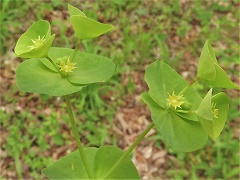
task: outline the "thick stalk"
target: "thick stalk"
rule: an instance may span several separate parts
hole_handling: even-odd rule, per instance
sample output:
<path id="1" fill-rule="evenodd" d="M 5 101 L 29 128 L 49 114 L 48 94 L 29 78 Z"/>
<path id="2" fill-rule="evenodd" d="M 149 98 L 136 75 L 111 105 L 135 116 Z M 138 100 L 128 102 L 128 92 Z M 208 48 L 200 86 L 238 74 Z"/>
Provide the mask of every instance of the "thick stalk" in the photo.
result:
<path id="1" fill-rule="evenodd" d="M 103 179 L 107 179 L 112 172 L 117 168 L 118 168 L 119 164 L 126 158 L 127 158 L 132 151 L 139 143 L 145 136 L 154 126 L 154 123 L 151 123 L 142 133 L 134 142 L 128 149 L 120 158 L 112 167 L 109 171 L 104 177 Z"/>
<path id="2" fill-rule="evenodd" d="M 77 129 L 73 115 L 70 102 L 68 94 L 66 97 L 65 95 L 65 98 L 67 106 L 69 117 L 70 121 L 73 134 L 78 147 L 79 152 L 85 168 L 89 178 L 92 179 L 93 179 L 93 175 L 91 173 L 90 168 L 87 162 L 87 160 L 84 152 L 83 147 L 81 143 L 79 135 Z"/>

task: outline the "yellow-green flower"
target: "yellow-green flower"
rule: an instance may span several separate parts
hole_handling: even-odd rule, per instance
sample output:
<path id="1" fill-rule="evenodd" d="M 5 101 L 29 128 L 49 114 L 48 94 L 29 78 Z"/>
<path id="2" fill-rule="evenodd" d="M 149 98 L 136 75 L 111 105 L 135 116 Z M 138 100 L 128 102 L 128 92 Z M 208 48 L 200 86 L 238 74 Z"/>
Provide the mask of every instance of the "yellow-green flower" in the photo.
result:
<path id="1" fill-rule="evenodd" d="M 67 73 L 72 72 L 74 71 L 72 70 L 76 68 L 75 65 L 77 64 L 70 61 L 70 56 L 69 58 L 68 56 L 66 61 L 66 57 L 63 58 L 58 60 L 61 62 L 59 63 L 60 71 L 63 71 Z"/>
<path id="2" fill-rule="evenodd" d="M 44 35 L 41 39 L 41 37 L 39 35 L 37 39 L 32 39 L 33 45 L 29 46 L 27 47 L 29 47 L 29 51 L 35 49 L 36 49 L 42 46 L 46 40 Z"/>
<path id="3" fill-rule="evenodd" d="M 27 58 L 43 58 L 47 56 L 50 48 L 52 44 L 55 37 L 55 35 L 51 35 L 51 29 L 50 24 L 48 21 L 44 20 L 39 20 L 31 25 L 24 34 L 21 35 L 17 42 L 15 49 L 14 48 L 15 53 L 18 57 Z"/>
<path id="4" fill-rule="evenodd" d="M 218 109 L 214 108 L 216 107 L 216 103 L 212 103 L 212 113 L 214 118 L 218 118 Z"/>
<path id="5" fill-rule="evenodd" d="M 174 90 L 171 96 L 169 93 L 168 96 L 169 94 L 169 98 L 167 100 L 169 104 L 169 106 L 173 106 L 176 110 L 178 106 L 180 109 L 181 107 L 181 106 L 184 102 L 185 101 L 181 101 L 181 100 L 183 96 L 181 95 L 182 96 L 175 95 Z"/>

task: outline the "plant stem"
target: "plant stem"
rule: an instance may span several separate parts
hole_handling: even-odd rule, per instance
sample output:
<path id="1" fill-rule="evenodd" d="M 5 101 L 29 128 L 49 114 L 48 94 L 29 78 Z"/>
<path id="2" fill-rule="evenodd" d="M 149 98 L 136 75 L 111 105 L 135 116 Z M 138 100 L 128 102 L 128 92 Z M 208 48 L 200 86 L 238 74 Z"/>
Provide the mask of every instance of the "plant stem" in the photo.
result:
<path id="1" fill-rule="evenodd" d="M 45 57 L 50 61 L 59 73 L 63 79 L 65 77 L 59 69 L 58 67 L 52 60 L 49 56 Z"/>
<path id="2" fill-rule="evenodd" d="M 196 78 L 196 79 L 186 86 L 178 95 L 179 96 L 183 95 L 190 87 L 198 81 L 198 78 Z"/>
<path id="3" fill-rule="evenodd" d="M 153 121 L 142 133 L 134 142 L 128 149 L 118 160 L 112 167 L 109 171 L 104 177 L 103 179 L 107 179 L 111 174 L 119 165 L 125 158 L 129 156 L 129 155 L 132 151 L 139 143 L 145 136 L 154 126 L 154 125 Z"/>
<path id="4" fill-rule="evenodd" d="M 59 71 L 59 68 L 57 66 L 52 60 L 49 56 L 45 57 L 51 62 L 56 69 L 57 70 Z"/>
<path id="5" fill-rule="evenodd" d="M 66 97 L 65 95 L 65 98 L 67 106 L 69 117 L 70 121 L 73 134 L 78 147 L 79 152 L 85 168 L 88 176 L 91 179 L 93 179 L 93 175 L 91 173 L 89 165 L 88 165 L 86 157 L 84 152 L 83 147 L 81 143 L 79 135 L 77 131 L 77 129 L 73 115 L 69 98 L 68 94 Z"/>
<path id="6" fill-rule="evenodd" d="M 75 47 L 75 49 L 71 58 L 70 59 L 70 60 L 72 63 L 78 50 L 80 45 L 80 41 L 81 42 L 79 38 L 78 41 Z"/>
<path id="7" fill-rule="evenodd" d="M 22 179 L 22 170 L 21 163 L 19 157 L 19 153 L 16 153 L 14 157 L 16 170 L 17 170 L 18 178 L 18 179 Z"/>

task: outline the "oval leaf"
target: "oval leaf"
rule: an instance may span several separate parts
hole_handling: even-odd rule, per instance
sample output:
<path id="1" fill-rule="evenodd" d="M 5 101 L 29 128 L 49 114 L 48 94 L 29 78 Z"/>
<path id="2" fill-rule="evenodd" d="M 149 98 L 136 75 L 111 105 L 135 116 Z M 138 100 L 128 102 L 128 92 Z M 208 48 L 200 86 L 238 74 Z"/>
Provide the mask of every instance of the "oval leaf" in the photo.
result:
<path id="1" fill-rule="evenodd" d="M 82 89 L 85 85 L 76 85 L 69 82 L 66 78 L 62 78 L 59 73 L 57 73 L 51 70 L 41 63 L 40 59 L 30 59 L 21 63 L 17 69 L 16 74 L 16 78 L 17 84 L 20 89 L 25 92 L 29 92 L 42 94 L 46 94 L 52 96 L 61 96 L 74 93 Z"/>
<path id="2" fill-rule="evenodd" d="M 79 151 L 76 151 L 69 154 L 58 160 L 54 163 L 48 167 L 42 170 L 42 173 L 47 177 L 50 179 L 54 180 L 61 179 L 89 179 L 85 168 L 79 153 Z M 91 148 L 93 147 L 89 148 L 84 148 L 84 152 L 86 156 L 87 161 L 91 167 L 92 175 L 93 173 L 94 159 L 97 151 L 99 150 L 96 148 Z"/>
<path id="3" fill-rule="evenodd" d="M 124 153 L 122 150 L 116 147 L 112 146 L 104 146 L 99 148 L 98 152 L 96 153 L 94 167 L 95 178 L 98 179 L 103 179 L 106 174 Z M 140 179 L 139 175 L 136 168 L 133 163 L 129 157 L 126 158 L 126 159 L 122 161 L 116 169 L 109 175 L 107 179 Z"/>
<path id="4" fill-rule="evenodd" d="M 80 152 L 76 151 L 60 159 L 48 167 L 42 170 L 42 173 L 46 176 L 51 179 L 89 179 L 79 153 Z M 98 149 L 96 148 L 84 148 L 85 155 L 90 168 L 95 179 L 102 179 L 108 172 L 111 168 L 118 160 L 122 156 L 124 152 L 120 149 L 116 147 L 112 146 L 103 146 Z M 117 169 L 111 173 L 108 179 L 140 179 L 136 168 L 130 158 L 128 157 L 120 163 Z"/>
<path id="5" fill-rule="evenodd" d="M 177 115 L 173 112 L 164 109 L 155 103 L 155 101 L 150 97 L 148 93 L 143 93 L 142 97 L 145 103 L 150 107 L 152 119 L 157 129 L 161 134 L 163 138 L 174 150 L 182 152 L 189 152 L 194 151 L 201 148 L 206 143 L 207 139 L 207 135 L 199 122 L 191 121 L 185 119 Z"/>
<path id="6" fill-rule="evenodd" d="M 110 59 L 105 57 L 87 53 L 79 52 L 77 52 L 74 59 L 72 60 L 75 64 L 76 62 L 76 67 L 73 71 L 67 78 L 70 82 L 77 84 L 89 84 L 99 82 L 104 82 L 110 79 L 113 74 L 115 70 L 115 65 Z M 60 48 L 54 47 L 50 49 L 49 53 L 49 57 L 56 63 L 56 59 L 59 58 L 66 56 L 70 56 L 73 54 L 74 50 L 65 48 Z"/>
<path id="7" fill-rule="evenodd" d="M 175 91 L 175 94 L 179 94 L 181 90 L 185 88 L 188 84 L 177 72 L 168 65 L 166 63 L 159 61 L 155 61 L 154 63 L 150 64 L 145 73 L 145 81 L 147 82 L 149 89 L 149 94 L 152 99 L 159 105 L 163 108 L 167 108 L 169 106 L 168 103 L 167 99 L 169 98 L 169 94 L 171 94 Z M 193 89 L 195 88 L 190 87 L 183 95 L 192 106 L 190 110 L 190 111 L 198 108 L 199 104 L 200 103 L 202 99 L 200 95 Z M 182 116 L 186 116 L 183 113 Z M 186 118 L 188 119 L 188 115 Z"/>

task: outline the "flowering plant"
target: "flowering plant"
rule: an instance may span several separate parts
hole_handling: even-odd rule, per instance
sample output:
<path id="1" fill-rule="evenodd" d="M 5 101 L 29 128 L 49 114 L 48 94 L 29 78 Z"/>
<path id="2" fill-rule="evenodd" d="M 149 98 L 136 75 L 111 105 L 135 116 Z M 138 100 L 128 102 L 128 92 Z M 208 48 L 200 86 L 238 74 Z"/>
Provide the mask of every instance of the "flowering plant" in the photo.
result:
<path id="1" fill-rule="evenodd" d="M 161 61 L 155 61 L 148 67 L 145 73 L 145 80 L 149 86 L 149 91 L 142 94 L 143 101 L 149 106 L 152 116 L 152 122 L 125 152 L 114 146 L 91 147 L 83 148 L 77 129 L 71 107 L 69 95 L 78 91 L 92 83 L 104 82 L 111 78 L 115 70 L 115 65 L 109 58 L 83 52 L 79 52 L 78 48 L 81 40 L 91 38 L 97 37 L 113 29 L 112 25 L 101 23 L 87 17 L 84 13 L 69 4 L 68 8 L 72 25 L 78 39 L 75 49 L 56 47 L 51 47 L 54 39 L 55 35 L 51 35 L 49 22 L 42 20 L 35 23 L 20 37 L 16 45 L 15 50 L 16 55 L 23 58 L 30 58 L 19 65 L 16 72 L 16 79 L 18 87 L 25 92 L 44 94 L 52 96 L 64 96 L 67 106 L 72 131 L 78 147 L 78 151 L 73 152 L 58 160 L 51 165 L 43 169 L 42 172 L 45 176 L 51 179 L 141 179 L 129 155 L 132 151 L 151 129 L 155 127 L 161 133 L 163 138 L 174 150 L 178 151 L 187 152 L 194 151 L 203 147 L 209 136 L 215 140 L 220 134 L 224 126 L 227 116 L 229 105 L 229 99 L 225 93 L 221 92 L 213 96 L 212 88 L 203 99 L 199 94 L 192 86 L 196 81 L 200 80 L 205 83 L 212 86 L 227 88 L 240 88 L 232 82 L 218 64 L 212 49 L 208 41 L 204 45 L 199 62 L 197 79 L 193 83 L 189 84 L 173 69 L 168 65 Z"/>

